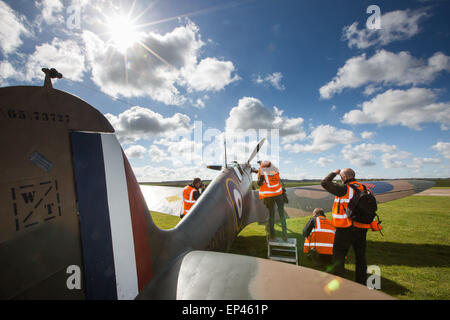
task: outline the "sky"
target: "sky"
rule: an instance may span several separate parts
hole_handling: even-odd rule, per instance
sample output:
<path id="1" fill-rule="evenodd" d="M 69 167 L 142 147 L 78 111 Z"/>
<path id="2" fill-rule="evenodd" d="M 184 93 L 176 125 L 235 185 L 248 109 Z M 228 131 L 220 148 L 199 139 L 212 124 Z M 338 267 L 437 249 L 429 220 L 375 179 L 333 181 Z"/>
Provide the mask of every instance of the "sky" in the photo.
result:
<path id="1" fill-rule="evenodd" d="M 224 164 L 224 139 L 228 161 L 246 162 L 258 140 L 266 138 L 264 148 L 251 163 L 256 167 L 256 160 L 270 160 L 278 166 L 283 179 L 319 179 L 338 168 L 352 167 L 359 178 L 450 178 L 450 1 L 385 1 L 337 0 L 333 1 L 267 0 L 218 1 L 214 0 L 124 0 L 120 1 L 54 0 L 0 0 L 0 86 L 43 85 L 42 67 L 55 68 L 63 74 L 63 79 L 54 81 L 54 88 L 76 95 L 100 111 L 110 121 L 139 181 L 189 180 L 196 176 L 212 179 L 219 173 L 205 168 L 207 164 Z"/>

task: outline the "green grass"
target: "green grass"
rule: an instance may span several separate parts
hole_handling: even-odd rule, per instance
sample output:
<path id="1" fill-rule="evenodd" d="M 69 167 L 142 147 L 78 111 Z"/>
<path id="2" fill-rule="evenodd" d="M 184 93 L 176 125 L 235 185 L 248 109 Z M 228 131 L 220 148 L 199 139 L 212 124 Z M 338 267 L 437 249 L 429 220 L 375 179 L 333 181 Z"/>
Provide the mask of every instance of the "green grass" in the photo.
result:
<path id="1" fill-rule="evenodd" d="M 180 217 L 161 213 L 153 211 L 150 211 L 152 218 L 153 222 L 160 228 L 165 230 L 170 229 L 177 225 L 180 220 Z"/>
<path id="2" fill-rule="evenodd" d="M 448 224 L 450 216 L 450 197 L 424 196 L 412 196 L 379 205 L 378 212 L 382 221 L 384 238 L 377 232 L 368 231 L 367 240 L 367 264 L 380 266 L 381 274 L 381 291 L 400 299 L 450 299 L 450 228 Z M 245 228 L 235 240 L 231 249 L 231 253 L 241 254 L 263 258 L 267 258 L 266 236 L 264 226 L 253 223 Z M 299 252 L 303 252 L 302 247 L 303 240 L 300 234 L 309 217 L 287 219 L 288 237 L 297 237 L 299 244 Z M 158 226 L 167 229 L 176 225 L 180 221 L 178 217 L 152 213 L 153 218 Z M 355 267 L 354 262 L 353 251 L 349 250 L 344 277 L 353 281 Z M 316 266 L 304 256 L 300 254 L 300 265 L 324 271 L 323 267 Z M 276 231 L 280 232 L 280 226 L 276 225 Z"/>
<path id="3" fill-rule="evenodd" d="M 450 187 L 450 178 L 446 179 L 432 179 L 432 181 L 434 181 L 436 183 L 434 187 L 442 188 L 446 188 Z"/>

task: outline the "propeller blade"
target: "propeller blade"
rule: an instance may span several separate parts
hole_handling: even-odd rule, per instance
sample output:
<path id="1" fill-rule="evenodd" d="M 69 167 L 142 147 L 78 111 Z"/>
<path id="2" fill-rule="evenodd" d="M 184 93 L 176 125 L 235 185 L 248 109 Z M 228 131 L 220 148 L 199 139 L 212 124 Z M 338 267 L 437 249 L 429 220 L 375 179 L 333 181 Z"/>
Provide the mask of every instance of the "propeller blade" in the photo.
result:
<path id="1" fill-rule="evenodd" d="M 259 151 L 261 148 L 261 147 L 265 141 L 266 138 L 263 138 L 257 145 L 256 147 L 250 156 L 247 163 L 250 163 Z"/>

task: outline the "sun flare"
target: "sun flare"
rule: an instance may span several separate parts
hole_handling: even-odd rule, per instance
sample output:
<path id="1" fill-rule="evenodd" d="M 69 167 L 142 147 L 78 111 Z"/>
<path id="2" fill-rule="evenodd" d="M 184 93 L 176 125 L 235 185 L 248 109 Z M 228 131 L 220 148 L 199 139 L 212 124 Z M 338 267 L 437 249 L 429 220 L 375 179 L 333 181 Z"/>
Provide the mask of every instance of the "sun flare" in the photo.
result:
<path id="1" fill-rule="evenodd" d="M 131 20 L 126 16 L 118 16 L 108 19 L 107 24 L 111 38 L 110 39 L 112 44 L 119 52 L 124 53 L 130 48 L 137 42 L 139 41 L 139 33 L 137 29 L 132 20 Z"/>

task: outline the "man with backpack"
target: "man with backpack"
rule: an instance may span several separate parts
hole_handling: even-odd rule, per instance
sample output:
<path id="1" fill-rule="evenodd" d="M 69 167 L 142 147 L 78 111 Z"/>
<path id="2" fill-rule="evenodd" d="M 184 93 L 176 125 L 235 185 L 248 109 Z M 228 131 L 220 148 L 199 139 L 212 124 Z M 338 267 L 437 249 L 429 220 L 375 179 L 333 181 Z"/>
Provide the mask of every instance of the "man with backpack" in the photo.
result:
<path id="1" fill-rule="evenodd" d="M 355 173 L 350 167 L 342 170 L 338 169 L 330 174 L 322 180 L 321 184 L 323 188 L 334 195 L 335 197 L 332 209 L 332 224 L 336 229 L 333 250 L 333 254 L 334 274 L 339 276 L 343 275 L 345 269 L 344 265 L 346 255 L 351 245 L 355 253 L 355 263 L 356 267 L 355 276 L 355 281 L 366 286 L 367 273 L 366 252 L 366 235 L 369 228 L 375 231 L 381 230 L 379 223 L 375 220 L 376 202 L 375 207 L 370 210 L 366 208 L 354 208 L 359 205 L 354 201 L 362 198 L 364 194 L 365 206 L 374 201 L 374 197 L 369 189 L 355 179 Z M 341 184 L 332 182 L 336 175 L 340 174 L 343 183 Z"/>

